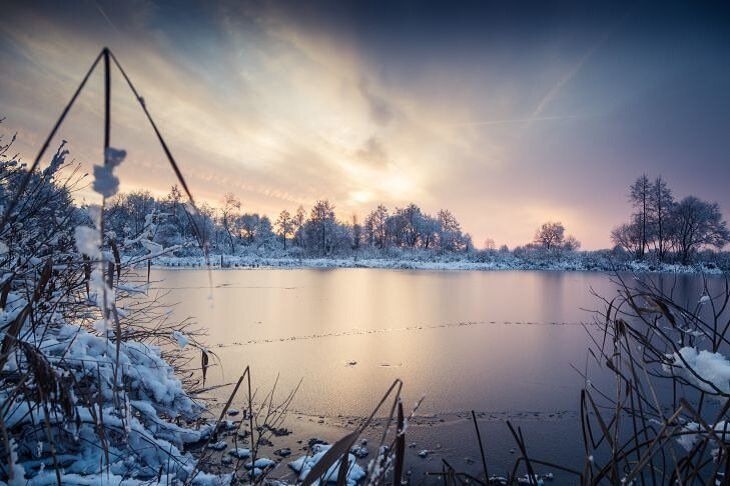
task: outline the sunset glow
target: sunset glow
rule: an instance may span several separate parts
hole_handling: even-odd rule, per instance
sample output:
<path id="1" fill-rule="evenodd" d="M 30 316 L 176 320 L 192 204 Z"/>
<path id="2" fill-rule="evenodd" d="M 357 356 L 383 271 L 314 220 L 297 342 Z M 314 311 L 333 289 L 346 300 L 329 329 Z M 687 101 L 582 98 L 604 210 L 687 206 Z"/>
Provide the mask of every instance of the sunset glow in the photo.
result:
<path id="1" fill-rule="evenodd" d="M 728 137 L 720 132 L 729 108 L 728 30 L 704 13 L 672 7 L 659 19 L 649 7 L 621 5 L 562 14 L 558 8 L 532 6 L 543 14 L 521 17 L 520 8 L 488 3 L 457 7 L 392 8 L 338 3 L 317 15 L 302 4 L 238 3 L 177 5 L 149 2 L 81 2 L 66 6 L 50 3 L 43 10 L 19 4 L 7 8 L 13 20 L 0 26 L 0 113 L 18 134 L 17 148 L 30 159 L 100 47 L 108 44 L 130 71 L 153 114 L 158 118 L 199 199 L 217 207 L 226 191 L 238 195 L 246 209 L 275 216 L 279 210 L 310 206 L 318 198 L 330 198 L 341 217 L 363 216 L 380 202 L 392 208 L 414 201 L 431 214 L 444 207 L 454 212 L 478 245 L 488 237 L 511 246 L 530 241 L 535 228 L 545 219 L 560 219 L 589 249 L 609 246 L 609 229 L 626 217 L 625 187 L 642 171 L 662 174 L 681 195 L 702 187 L 704 196 L 730 208 L 725 182 L 730 174 Z M 121 169 L 122 190 L 144 189 L 163 194 L 175 180 L 122 79 L 114 82 L 114 144 L 129 151 L 128 163 Z M 101 78 L 97 76 L 68 121 L 58 137 L 68 140 L 74 157 L 87 168 L 100 159 Z M 709 182 L 699 178 L 708 172 L 716 175 Z"/>

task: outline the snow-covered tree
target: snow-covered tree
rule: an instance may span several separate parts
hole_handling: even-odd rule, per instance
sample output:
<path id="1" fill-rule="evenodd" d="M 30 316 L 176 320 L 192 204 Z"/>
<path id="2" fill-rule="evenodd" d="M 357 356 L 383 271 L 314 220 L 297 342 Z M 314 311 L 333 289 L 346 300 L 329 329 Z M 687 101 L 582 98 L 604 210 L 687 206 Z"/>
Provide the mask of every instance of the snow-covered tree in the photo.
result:
<path id="1" fill-rule="evenodd" d="M 226 193 L 224 196 L 223 205 L 220 210 L 221 217 L 220 221 L 228 241 L 230 254 L 235 254 L 235 222 L 241 207 L 241 202 L 231 193 Z"/>
<path id="2" fill-rule="evenodd" d="M 327 200 L 321 200 L 316 202 L 311 210 L 309 218 L 304 225 L 305 245 L 308 251 L 320 255 L 327 255 L 331 253 L 334 247 L 335 236 L 335 232 L 337 225 L 335 218 L 334 206 Z"/>
<path id="3" fill-rule="evenodd" d="M 470 244 L 470 239 L 465 237 L 462 233 L 460 224 L 452 213 L 447 210 L 443 209 L 438 212 L 439 236 L 439 246 L 441 251 L 462 251 L 467 249 Z"/>
<path id="4" fill-rule="evenodd" d="M 387 227 L 388 211 L 386 207 L 382 205 L 380 205 L 368 215 L 365 221 L 365 236 L 369 245 L 382 249 L 385 248 L 387 240 Z"/>
<path id="5" fill-rule="evenodd" d="M 295 231 L 295 222 L 288 210 L 282 210 L 275 224 L 276 228 L 276 232 L 277 236 L 281 239 L 283 246 L 286 250 L 287 239 L 293 236 Z"/>
<path id="6" fill-rule="evenodd" d="M 360 248 L 362 243 L 363 235 L 362 225 L 358 221 L 357 215 L 353 215 L 352 220 L 352 249 L 357 252 Z"/>
<path id="7" fill-rule="evenodd" d="M 294 232 L 294 240 L 297 247 L 304 248 L 304 227 L 306 220 L 306 212 L 303 206 L 300 205 L 297 210 L 296 214 L 293 218 Z"/>

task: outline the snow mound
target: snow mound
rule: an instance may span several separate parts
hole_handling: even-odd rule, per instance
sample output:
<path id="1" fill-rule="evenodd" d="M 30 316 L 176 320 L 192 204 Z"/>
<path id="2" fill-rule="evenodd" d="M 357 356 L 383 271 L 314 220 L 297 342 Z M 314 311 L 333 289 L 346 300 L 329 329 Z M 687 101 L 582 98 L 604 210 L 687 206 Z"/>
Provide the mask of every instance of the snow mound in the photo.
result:
<path id="1" fill-rule="evenodd" d="M 243 448 L 237 448 L 229 451 L 229 454 L 234 457 L 240 459 L 244 459 L 250 457 L 251 453 L 249 449 Z"/>
<path id="2" fill-rule="evenodd" d="M 708 434 L 703 429 L 701 432 L 701 425 L 695 422 L 690 422 L 681 428 L 682 435 L 677 436 L 675 440 L 681 446 L 688 452 L 690 452 L 701 437 Z M 713 427 L 714 431 L 721 440 L 727 440 L 730 435 L 730 423 L 724 421 L 720 421 Z"/>
<path id="3" fill-rule="evenodd" d="M 664 366 L 665 372 L 672 373 L 685 379 L 702 390 L 712 394 L 730 394 L 730 361 L 720 353 L 715 353 L 705 350 L 699 350 L 694 347 L 682 347 L 678 353 L 667 354 L 673 364 Z"/>
<path id="4" fill-rule="evenodd" d="M 297 479 L 300 481 L 304 480 L 311 470 L 332 446 L 323 444 L 315 444 L 312 448 L 313 456 L 305 455 L 289 463 L 289 467 L 299 474 Z M 365 471 L 356 462 L 356 457 L 352 454 L 348 454 L 348 465 L 347 482 L 348 486 L 353 486 L 366 475 Z M 326 483 L 336 483 L 341 460 L 341 458 L 331 466 L 321 479 Z"/>
<path id="5" fill-rule="evenodd" d="M 22 343 L 5 365 L 3 372 L 27 370 L 32 364 L 29 357 L 40 351 L 43 360 L 60 368 L 63 372 L 56 372 L 58 383 L 52 393 L 59 398 L 54 409 L 49 410 L 48 425 L 68 440 L 59 440 L 55 445 L 57 456 L 72 459 L 64 466 L 62 478 L 68 484 L 98 484 L 102 477 L 105 484 L 135 484 L 157 478 L 160 472 L 171 482 L 187 480 L 197 462 L 189 453 L 182 452 L 183 446 L 206 439 L 213 429 L 209 425 L 196 429 L 175 424 L 171 419 L 179 419 L 183 422 L 197 418 L 202 408 L 187 395 L 173 369 L 161 356 L 159 347 L 132 341 L 120 343 L 117 369 L 116 344 L 110 339 L 92 334 L 79 326 L 61 323 L 45 326 L 38 326 L 32 337 L 34 346 Z M 10 397 L 11 390 L 0 390 L 0 401 L 7 409 L 4 419 L 6 427 L 19 437 L 18 449 L 21 453 L 15 469 L 34 484 L 56 483 L 56 477 L 52 467 L 49 444 L 39 444 L 36 431 L 45 427 L 43 405 L 33 400 L 17 400 Z M 0 315 L 0 329 L 25 306 L 25 300 L 18 295 L 10 293 L 9 303 Z M 194 484 L 215 484 L 226 477 L 209 476 L 199 473 Z M 87 396 L 77 396 L 78 391 L 71 383 L 87 383 L 94 400 L 90 402 Z M 103 424 L 108 455 L 100 442 L 98 424 Z"/>
<path id="6" fill-rule="evenodd" d="M 245 466 L 248 469 L 254 468 L 263 469 L 277 465 L 276 462 L 268 458 L 258 458 L 253 464 L 250 462 L 246 463 Z"/>

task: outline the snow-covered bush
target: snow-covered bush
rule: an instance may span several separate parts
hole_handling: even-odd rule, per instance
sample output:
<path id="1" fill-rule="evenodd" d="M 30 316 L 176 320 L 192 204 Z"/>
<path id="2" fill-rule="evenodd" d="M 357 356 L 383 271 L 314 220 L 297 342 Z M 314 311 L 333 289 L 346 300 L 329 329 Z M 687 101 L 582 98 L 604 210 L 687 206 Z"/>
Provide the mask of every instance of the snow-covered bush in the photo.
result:
<path id="1" fill-rule="evenodd" d="M 187 323 L 169 323 L 165 310 L 145 294 L 145 282 L 136 281 L 120 259 L 126 245 L 140 245 L 150 254 L 162 253 L 162 245 L 153 241 L 154 222 L 148 214 L 141 232 L 134 240 L 119 238 L 112 230 L 100 235 L 99 210 L 92 207 L 82 210 L 72 204 L 72 194 L 82 180 L 65 161 L 68 152 L 62 144 L 46 169 L 29 173 L 20 162 L 7 157 L 10 143 L 0 148 L 0 294 L 0 421 L 2 460 L 0 478 L 15 484 L 58 482 L 135 482 L 152 480 L 170 482 L 189 480 L 197 461 L 184 450 L 185 445 L 205 438 L 211 429 L 195 426 L 202 409 L 186 391 L 195 381 L 181 381 L 177 375 L 186 362 L 178 344 L 182 337 L 196 347 L 195 330 Z M 121 162 L 123 151 L 114 151 L 115 161 L 96 171 L 95 190 L 109 197 L 117 190 L 113 167 Z M 202 482 L 213 479 L 207 475 L 198 475 L 193 481 Z"/>

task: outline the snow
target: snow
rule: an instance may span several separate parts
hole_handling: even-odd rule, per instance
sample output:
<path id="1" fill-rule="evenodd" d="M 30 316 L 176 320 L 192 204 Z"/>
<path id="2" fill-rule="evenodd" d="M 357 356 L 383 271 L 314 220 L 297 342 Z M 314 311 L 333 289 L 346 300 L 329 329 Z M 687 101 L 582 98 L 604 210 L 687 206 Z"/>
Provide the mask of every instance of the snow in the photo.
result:
<path id="1" fill-rule="evenodd" d="M 314 466 L 332 446 L 323 444 L 315 444 L 312 448 L 313 456 L 305 455 L 289 463 L 289 467 L 298 473 L 298 480 L 303 481 Z M 354 486 L 361 479 L 365 477 L 365 471 L 356 462 L 354 455 L 348 453 L 348 465 L 347 482 L 348 486 Z M 322 477 L 325 482 L 336 483 L 341 459 L 334 463 Z"/>
<path id="2" fill-rule="evenodd" d="M 689 422 L 681 428 L 681 434 L 676 437 L 676 442 L 688 452 L 692 450 L 695 445 L 703 436 L 707 435 L 707 433 L 697 422 Z M 713 429 L 720 439 L 726 440 L 730 434 L 730 423 L 723 421 L 718 421 L 713 428 Z"/>
<path id="3" fill-rule="evenodd" d="M 364 458 L 369 454 L 369 450 L 365 444 L 364 444 L 360 446 L 353 446 L 350 451 L 350 452 L 358 458 Z"/>
<path id="4" fill-rule="evenodd" d="M 0 247 L 0 254 L 10 254 L 13 258 L 0 258 L 0 277 L 3 287 L 3 307 L 0 311 L 0 341 L 4 342 L 0 370 L 0 399 L 7 452 L 2 478 L 11 484 L 56 485 L 60 474 L 61 484 L 97 485 L 101 484 L 138 485 L 156 482 L 205 486 L 230 483 L 232 476 L 197 472 L 198 460 L 185 446 L 208 439 L 214 426 L 200 425 L 205 408 L 191 397 L 178 376 L 175 358 L 181 355 L 177 348 L 165 347 L 166 362 L 158 345 L 167 341 L 154 333 L 129 333 L 121 342 L 110 332 L 109 310 L 117 303 L 116 288 L 123 290 L 125 300 L 139 294 L 139 307 L 128 307 L 129 315 L 120 309 L 121 326 L 148 324 L 146 318 L 154 318 L 145 295 L 131 290 L 124 282 L 105 280 L 106 264 L 112 260 L 111 250 L 101 251 L 101 206 L 78 207 L 70 203 L 76 182 L 55 184 L 54 173 L 61 168 L 66 151 L 60 149 L 55 159 L 21 195 L 17 212 L 10 213 Z M 103 166 L 94 168 L 93 189 L 107 198 L 117 193 L 119 180 L 113 173 L 127 154 L 122 150 L 107 149 Z M 0 153 L 0 202 L 5 200 L 11 187 L 4 156 Z M 181 347 L 188 338 L 181 333 L 175 339 Z M 141 236 L 151 240 L 153 224 Z M 114 232 L 106 232 L 110 240 L 116 240 Z M 91 259 L 91 269 L 85 260 L 82 255 Z M 53 272 L 44 271 L 49 263 Z M 45 431 L 54 439 L 49 443 Z"/>
<path id="5" fill-rule="evenodd" d="M 119 178 L 114 175 L 114 169 L 121 164 L 126 156 L 126 151 L 109 147 L 105 151 L 105 165 L 95 165 L 93 168 L 94 179 L 93 186 L 93 190 L 98 193 L 107 198 L 113 196 L 118 192 L 119 184 Z"/>
<path id="6" fill-rule="evenodd" d="M 184 348 L 188 343 L 189 341 L 187 337 L 182 332 L 178 331 L 173 331 L 172 335 L 178 344 L 180 348 Z"/>
<path id="7" fill-rule="evenodd" d="M 211 449 L 219 451 L 223 450 L 227 447 L 227 443 L 223 440 L 217 442 L 209 444 L 207 447 Z"/>
<path id="8" fill-rule="evenodd" d="M 11 458 L 12 466 L 12 477 L 7 484 L 10 486 L 20 486 L 25 484 L 25 470 L 23 466 L 18 463 L 17 444 L 14 439 L 11 438 L 9 441 Z"/>
<path id="9" fill-rule="evenodd" d="M 682 447 L 688 452 L 691 451 L 699 437 L 698 433 L 690 433 L 699 431 L 700 425 L 695 422 L 691 422 L 684 426 L 681 430 L 683 434 L 678 436 L 676 439 L 677 443 Z"/>
<path id="10" fill-rule="evenodd" d="M 264 469 L 276 465 L 276 462 L 268 458 L 258 458 L 253 464 L 250 462 L 246 463 L 245 466 L 247 469 L 251 469 L 253 467 L 260 469 Z"/>
<path id="11" fill-rule="evenodd" d="M 696 273 L 719 274 L 723 271 L 716 267 L 707 267 L 701 264 L 688 266 L 676 264 L 651 264 L 646 262 L 634 261 L 615 263 L 606 258 L 590 254 L 579 254 L 551 259 L 541 259 L 519 258 L 512 255 L 495 255 L 489 259 L 482 261 L 473 258 L 468 254 L 446 254 L 442 255 L 414 253 L 413 255 L 405 254 L 400 258 L 374 258 L 333 257 L 325 258 L 297 258 L 286 255 L 249 254 L 239 255 L 223 255 L 224 266 L 221 267 L 221 255 L 210 255 L 207 262 L 204 256 L 172 256 L 173 248 L 152 256 L 155 267 L 178 268 L 201 268 L 209 264 L 213 268 L 365 268 L 417 270 L 442 270 L 446 271 L 467 270 L 497 271 L 504 270 L 583 271 L 609 272 L 620 271 L 639 273 L 674 273 L 679 274 Z"/>
<path id="12" fill-rule="evenodd" d="M 143 239 L 139 242 L 147 251 L 148 249 L 149 254 L 161 254 L 164 250 L 163 246 L 151 240 L 147 239 Z"/>
<path id="13" fill-rule="evenodd" d="M 236 448 L 229 451 L 229 454 L 239 459 L 244 459 L 250 457 L 251 453 L 250 449 L 244 448 Z"/>
<path id="14" fill-rule="evenodd" d="M 684 347 L 679 350 L 679 354 L 675 353 L 667 355 L 672 361 L 672 366 L 665 365 L 665 371 L 682 377 L 702 390 L 714 394 L 718 393 L 710 383 L 724 394 L 730 394 L 730 363 L 725 356 L 720 353 L 700 350 L 694 347 Z"/>
<path id="15" fill-rule="evenodd" d="M 74 233 L 76 249 L 82 254 L 95 261 L 101 259 L 100 243 L 101 243 L 99 231 L 97 229 L 86 226 L 77 226 Z"/>
<path id="16" fill-rule="evenodd" d="M 73 459 L 64 469 L 62 479 L 69 484 L 99 484 L 103 474 L 105 484 L 139 484 L 138 480 L 154 476 L 162 469 L 171 481 L 187 478 L 197 462 L 190 454 L 181 452 L 184 445 L 201 441 L 209 436 L 213 426 L 205 426 L 195 429 L 178 425 L 168 419 L 193 420 L 203 410 L 185 392 L 174 371 L 162 358 L 158 347 L 131 341 L 120 343 L 118 381 L 125 383 L 121 405 L 115 405 L 115 398 L 120 392 L 114 384 L 116 357 L 115 343 L 101 336 L 97 336 L 75 325 L 55 323 L 50 326 L 38 326 L 35 336 L 37 349 L 41 349 L 49 363 L 64 363 L 64 369 L 77 383 L 92 380 L 99 385 L 100 403 L 92 410 L 78 403 L 70 391 L 72 418 L 65 419 L 67 412 L 52 409 L 48 417 L 50 427 L 64 430 L 78 439 L 72 444 L 64 444 Z M 6 403 L 5 425 L 15 430 L 36 430 L 45 415 L 38 410 L 41 405 L 30 400 L 9 401 L 10 390 L 0 390 L 0 403 Z M 23 480 L 23 474 L 32 476 L 32 484 L 56 484 L 55 472 L 43 470 L 44 463 L 34 458 L 35 454 L 31 453 L 31 460 L 25 455 L 14 469 Z M 106 472 L 100 472 L 99 464 L 105 464 L 105 454 L 98 444 L 97 428 L 98 418 L 102 416 L 107 435 L 110 462 L 108 482 Z M 25 300 L 11 292 L 8 297 L 8 304 L 0 317 L 0 327 L 14 317 L 25 304 Z M 225 481 L 225 477 L 202 475 L 193 482 L 204 485 Z M 25 451 L 43 450 L 36 440 L 22 446 Z M 16 358 L 5 365 L 7 369 L 26 365 L 24 360 Z M 29 439 L 37 436 L 30 431 Z"/>

